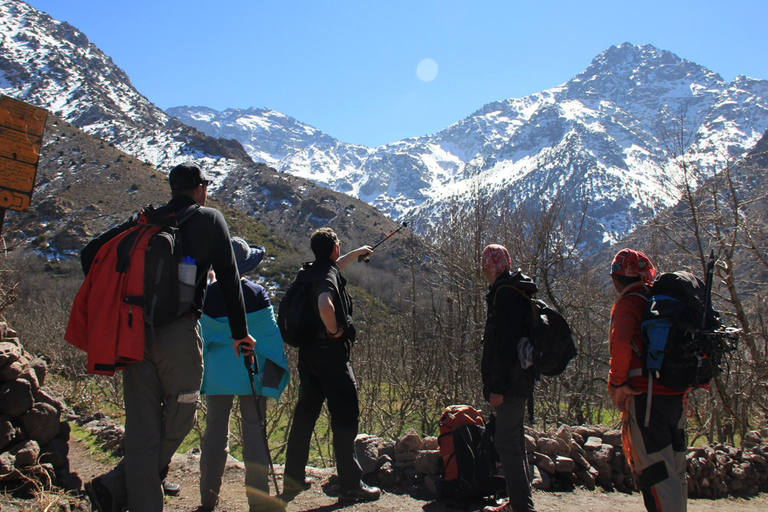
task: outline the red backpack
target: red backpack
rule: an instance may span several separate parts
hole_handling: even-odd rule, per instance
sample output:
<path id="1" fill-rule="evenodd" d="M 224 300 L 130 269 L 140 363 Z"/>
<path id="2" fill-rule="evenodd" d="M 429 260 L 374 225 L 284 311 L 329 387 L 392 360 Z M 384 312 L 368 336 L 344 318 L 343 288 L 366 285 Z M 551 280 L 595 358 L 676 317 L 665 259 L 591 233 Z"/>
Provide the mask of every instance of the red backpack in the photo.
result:
<path id="1" fill-rule="evenodd" d="M 444 411 L 439 422 L 440 434 L 438 438 L 440 452 L 442 457 L 445 475 L 443 479 L 447 482 L 455 480 L 459 477 L 459 473 L 456 455 L 455 437 L 454 434 L 459 427 L 469 425 L 474 426 L 469 429 L 475 432 L 480 432 L 485 425 L 481 412 L 470 406 L 466 405 L 453 405 L 447 407 Z M 471 433 L 468 437 L 474 437 Z"/>

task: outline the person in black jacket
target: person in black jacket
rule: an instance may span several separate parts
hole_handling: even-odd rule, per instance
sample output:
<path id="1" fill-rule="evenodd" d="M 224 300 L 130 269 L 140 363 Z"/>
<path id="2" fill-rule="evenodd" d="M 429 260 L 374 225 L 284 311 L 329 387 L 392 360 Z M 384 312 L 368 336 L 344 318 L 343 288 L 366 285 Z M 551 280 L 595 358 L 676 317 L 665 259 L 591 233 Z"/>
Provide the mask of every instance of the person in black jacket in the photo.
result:
<path id="1" fill-rule="evenodd" d="M 320 228 L 311 235 L 311 247 L 316 259 L 302 268 L 297 279 L 316 282 L 314 289 L 317 300 L 316 334 L 313 339 L 307 339 L 299 348 L 298 368 L 300 381 L 299 395 L 287 444 L 284 482 L 283 499 L 289 501 L 312 484 L 305 476 L 312 433 L 326 399 L 331 418 L 331 426 L 340 486 L 339 502 L 371 501 L 380 498 L 380 490 L 362 483 L 362 471 L 355 453 L 354 442 L 358 432 L 359 410 L 357 385 L 349 358 L 351 347 L 355 340 L 355 330 L 351 322 L 352 304 L 346 289 L 346 280 L 340 272 L 360 256 L 372 253 L 370 246 L 363 246 L 341 256 L 338 236 L 330 228 Z"/>
<path id="2" fill-rule="evenodd" d="M 500 245 L 492 244 L 484 248 L 482 255 L 482 270 L 490 285 L 486 298 L 488 304 L 481 367 L 484 397 L 496 412 L 495 448 L 498 453 L 505 477 L 509 501 L 502 506 L 485 508 L 485 512 L 534 512 L 524 434 L 524 420 L 526 404 L 533 391 L 534 381 L 534 370 L 526 360 L 522 363 L 518 353 L 518 342 L 530 333 L 531 315 L 531 296 L 536 293 L 537 287 L 533 280 L 519 271 L 511 272 L 511 258 L 506 248 Z"/>
<path id="3" fill-rule="evenodd" d="M 220 211 L 205 207 L 209 180 L 197 164 L 188 163 L 175 166 L 168 175 L 173 196 L 165 207 L 177 213 L 199 204 L 197 209 L 179 228 L 184 255 L 193 258 L 196 266 L 196 284 L 192 304 L 186 313 L 167 324 L 157 326 L 145 337 L 144 360 L 127 365 L 124 371 L 125 427 L 125 454 L 123 460 L 111 471 L 86 483 L 86 489 L 95 508 L 101 512 L 118 511 L 125 504 L 130 511 L 158 512 L 163 510 L 162 472 L 167 471 L 171 458 L 194 424 L 203 366 L 202 357 L 202 343 L 198 321 L 201 315 L 208 273 L 211 268 L 216 272 L 223 295 L 231 332 L 235 345 L 244 344 L 252 347 L 255 341 L 248 333 L 243 297 L 227 224 Z M 82 263 L 86 272 L 101 243 L 135 224 L 134 218 L 104 234 L 83 250 Z"/>

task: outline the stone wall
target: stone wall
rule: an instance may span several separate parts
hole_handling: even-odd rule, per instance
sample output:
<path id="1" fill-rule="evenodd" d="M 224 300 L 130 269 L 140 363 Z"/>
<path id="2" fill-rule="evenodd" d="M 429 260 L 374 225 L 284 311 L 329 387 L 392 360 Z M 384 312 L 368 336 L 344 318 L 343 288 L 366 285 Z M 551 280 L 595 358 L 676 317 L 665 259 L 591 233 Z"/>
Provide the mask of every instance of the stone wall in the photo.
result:
<path id="1" fill-rule="evenodd" d="M 61 420 L 66 407 L 62 401 L 52 396 L 45 388 L 47 365 L 42 359 L 31 356 L 22 348 L 16 333 L 6 323 L 0 322 L 0 488 L 13 492 L 24 492 L 27 487 L 31 493 L 33 487 L 48 490 L 55 486 L 68 490 L 78 490 L 83 486 L 78 476 L 71 473 L 68 460 L 70 427 L 68 423 Z"/>
<path id="2" fill-rule="evenodd" d="M 526 427 L 526 447 L 533 477 L 532 487 L 542 490 L 567 491 L 579 486 L 591 489 L 598 487 L 625 492 L 635 491 L 633 476 L 623 450 L 620 431 L 601 426 L 562 426 L 546 434 Z M 729 496 L 753 496 L 768 489 L 768 428 L 748 433 L 739 449 L 725 444 L 716 444 L 687 449 L 687 470 L 689 498 L 719 498 Z M 438 497 L 442 487 L 442 460 L 437 439 L 433 437 L 422 438 L 411 431 L 396 440 L 387 440 L 364 434 L 359 435 L 356 441 L 356 451 L 366 479 L 385 488 L 423 486 Z"/>

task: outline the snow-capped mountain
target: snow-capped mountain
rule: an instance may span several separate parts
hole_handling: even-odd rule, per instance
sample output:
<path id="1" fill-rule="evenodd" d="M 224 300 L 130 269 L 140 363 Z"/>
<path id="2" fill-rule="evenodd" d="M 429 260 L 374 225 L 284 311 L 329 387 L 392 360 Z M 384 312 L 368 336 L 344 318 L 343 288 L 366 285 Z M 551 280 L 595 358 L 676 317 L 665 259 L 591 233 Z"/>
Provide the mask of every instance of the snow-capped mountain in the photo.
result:
<path id="1" fill-rule="evenodd" d="M 238 144 L 214 140 L 170 117 L 144 97 L 133 87 L 129 78 L 112 60 L 88 40 L 87 36 L 68 23 L 55 20 L 19 0 L 0 0 L 0 93 L 39 106 L 145 162 L 166 170 L 177 163 L 194 158 L 203 162 L 212 174 L 222 177 L 239 164 L 251 160 Z"/>
<path id="2" fill-rule="evenodd" d="M 129 77 L 72 25 L 54 20 L 19 0 L 0 0 L 0 93 L 37 105 L 164 172 L 182 160 L 197 159 L 216 177 L 216 189 L 236 191 L 238 208 L 252 213 L 264 209 L 264 194 L 275 192 L 266 189 L 254 195 L 234 188 L 234 183 L 246 183 L 254 161 L 360 199 L 394 218 L 428 222 L 437 219 L 446 204 L 466 201 L 475 192 L 510 206 L 547 202 L 559 195 L 575 206 L 587 203 L 589 242 L 610 242 L 621 238 L 660 209 L 677 201 L 680 170 L 666 149 L 673 147 L 700 167 L 704 176 L 745 154 L 768 128 L 768 82 L 740 76 L 729 84 L 710 70 L 655 47 L 624 44 L 599 54 L 587 69 L 566 83 L 537 94 L 490 103 L 442 131 L 373 148 L 347 144 L 283 114 L 268 109 L 226 110 L 180 107 L 163 112 L 132 87 Z M 289 207 L 301 209 L 299 198 Z"/>
<path id="3" fill-rule="evenodd" d="M 464 201 L 477 182 L 484 192 L 514 205 L 564 194 L 573 201 L 589 200 L 588 213 L 595 240 L 613 241 L 628 233 L 659 209 L 673 204 L 679 197 L 673 185 L 681 169 L 671 161 L 670 149 L 691 154 L 705 176 L 747 153 L 768 128 L 768 82 L 740 76 L 729 84 L 713 71 L 652 46 L 620 45 L 598 55 L 587 69 L 565 84 L 536 94 L 487 104 L 468 117 L 434 134 L 372 148 L 344 143 L 300 122 L 269 110 L 229 110 L 222 112 L 200 107 L 177 107 L 167 112 L 211 135 L 232 137 L 241 142 L 254 160 L 267 162 L 278 170 L 310 179 L 316 183 L 358 197 L 395 218 L 434 218 L 447 200 Z"/>
<path id="4" fill-rule="evenodd" d="M 302 179 L 282 174 L 263 164 L 255 164 L 240 144 L 234 140 L 213 138 L 165 113 L 140 94 L 131 84 L 129 77 L 75 27 L 53 19 L 19 0 L 0 0 L 0 93 L 46 109 L 52 114 L 48 120 L 54 123 L 63 120 L 143 162 L 149 172 L 153 167 L 164 174 L 177 163 L 192 159 L 201 164 L 215 180 L 212 189 L 215 197 L 279 230 L 282 236 L 301 240 L 314 229 L 328 224 L 348 240 L 360 243 L 373 237 L 371 227 L 389 226 L 395 224 L 368 205 L 342 194 L 320 188 Z M 50 128 L 46 133 L 33 204 L 46 204 L 74 184 L 90 183 L 89 194 L 109 196 L 115 210 L 122 211 L 126 203 L 112 200 L 121 177 L 135 176 L 136 170 L 120 158 L 93 167 L 104 159 L 93 155 L 93 143 L 64 144 L 66 138 L 81 140 L 73 133 Z M 81 228 L 80 235 L 67 237 L 74 243 L 84 240 Z M 157 188 L 165 198 L 168 186 L 164 183 Z M 120 189 L 119 193 L 132 193 L 139 184 L 137 180 L 131 190 Z M 105 172 L 107 179 L 86 180 Z"/>

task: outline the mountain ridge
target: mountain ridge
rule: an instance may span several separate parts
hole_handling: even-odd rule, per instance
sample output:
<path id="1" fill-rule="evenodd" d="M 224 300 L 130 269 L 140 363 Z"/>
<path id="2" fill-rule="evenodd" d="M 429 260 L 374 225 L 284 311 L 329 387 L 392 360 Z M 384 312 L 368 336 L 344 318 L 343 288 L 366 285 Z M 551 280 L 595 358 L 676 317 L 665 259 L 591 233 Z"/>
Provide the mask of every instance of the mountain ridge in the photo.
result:
<path id="1" fill-rule="evenodd" d="M 125 152 L 166 172 L 179 162 L 195 158 L 214 178 L 213 191 L 224 190 L 245 179 L 255 163 L 263 162 L 283 174 L 291 174 L 325 188 L 357 198 L 397 220 L 408 219 L 415 226 L 434 223 L 450 203 L 466 204 L 475 191 L 493 199 L 495 208 L 530 208 L 565 197 L 577 211 L 585 202 L 588 231 L 584 246 L 613 243 L 643 224 L 657 212 L 674 204 L 680 195 L 673 182 L 680 180 L 674 154 L 692 153 L 708 175 L 746 154 L 768 126 L 768 81 L 739 76 L 728 84 L 717 73 L 651 45 L 638 46 L 627 43 L 611 47 L 594 58 L 588 67 L 568 82 L 535 94 L 488 103 L 469 116 L 433 134 L 415 137 L 373 148 L 344 143 L 287 115 L 267 108 L 229 109 L 221 113 L 204 107 L 168 109 L 182 121 L 155 107 L 132 86 L 127 75 L 75 28 L 39 12 L 19 0 L 0 0 L 0 23 L 3 29 L 0 74 L 0 92 L 45 108 Z M 237 198 L 244 212 L 257 209 L 264 196 Z"/>
<path id="2" fill-rule="evenodd" d="M 305 136 L 294 146 L 286 139 L 280 153 L 270 153 L 270 164 L 277 169 L 360 198 L 394 218 L 416 218 L 426 222 L 439 216 L 442 201 L 465 201 L 474 179 L 483 182 L 484 192 L 497 198 L 510 197 L 512 206 L 524 205 L 542 192 L 550 202 L 567 187 L 576 203 L 590 198 L 591 241 L 610 243 L 626 235 L 655 213 L 675 203 L 679 195 L 667 185 L 678 172 L 667 150 L 676 132 L 686 130 L 691 141 L 679 151 L 694 150 L 711 175 L 728 160 L 741 158 L 758 141 L 768 124 L 768 81 L 740 76 L 728 83 L 717 73 L 652 45 L 637 46 L 626 43 L 611 47 L 594 58 L 588 67 L 568 82 L 522 98 L 511 98 L 486 104 L 467 117 L 434 134 L 406 139 L 374 148 L 345 144 L 324 133 L 313 140 L 316 130 L 293 119 L 293 130 L 302 129 Z M 262 131 L 251 139 L 243 126 L 236 137 L 246 148 L 270 143 L 274 134 Z M 238 109 L 227 109 L 214 119 L 218 134 L 223 134 L 227 123 L 238 123 Z M 175 108 L 168 111 L 185 122 L 196 116 L 195 108 Z M 248 150 L 254 160 L 270 151 Z M 210 128 L 200 122 L 195 126 L 209 134 Z M 259 115 L 260 110 L 248 109 L 249 116 Z"/>

